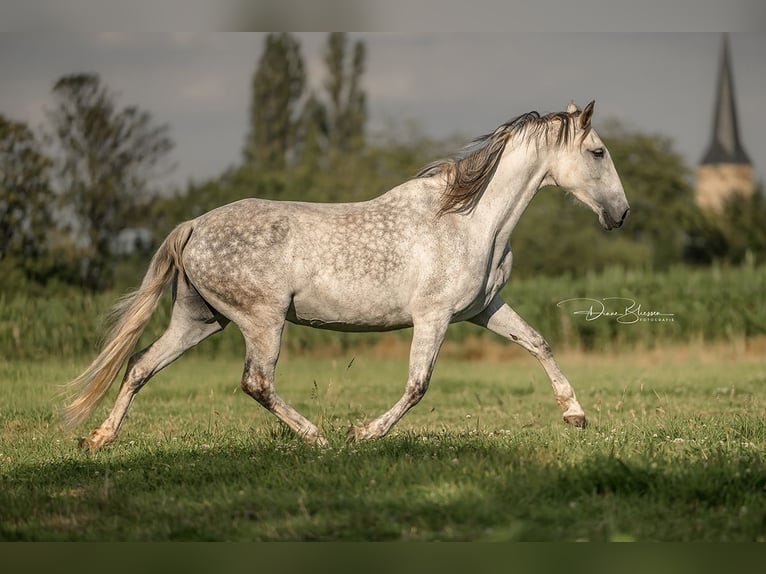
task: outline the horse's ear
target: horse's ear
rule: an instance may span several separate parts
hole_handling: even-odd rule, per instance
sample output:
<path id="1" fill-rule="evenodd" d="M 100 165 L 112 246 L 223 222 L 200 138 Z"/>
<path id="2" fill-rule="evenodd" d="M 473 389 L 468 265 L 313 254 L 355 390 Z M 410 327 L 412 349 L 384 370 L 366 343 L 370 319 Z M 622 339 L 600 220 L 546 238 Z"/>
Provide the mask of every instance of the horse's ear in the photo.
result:
<path id="1" fill-rule="evenodd" d="M 575 100 L 571 100 L 568 105 L 567 108 L 567 113 L 572 114 L 578 111 L 578 109 L 574 101 Z"/>
<path id="2" fill-rule="evenodd" d="M 580 116 L 579 123 L 581 129 L 585 129 L 589 127 L 591 122 L 595 100 L 593 100 L 585 107 Z"/>

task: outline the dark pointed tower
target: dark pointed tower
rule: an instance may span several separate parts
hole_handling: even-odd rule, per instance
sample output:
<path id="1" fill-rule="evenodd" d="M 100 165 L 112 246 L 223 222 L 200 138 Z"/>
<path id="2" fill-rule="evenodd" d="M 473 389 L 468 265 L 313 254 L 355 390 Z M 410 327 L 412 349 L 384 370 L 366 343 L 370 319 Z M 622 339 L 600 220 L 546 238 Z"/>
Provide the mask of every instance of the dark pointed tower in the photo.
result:
<path id="1" fill-rule="evenodd" d="M 736 109 L 736 103 L 730 56 L 728 35 L 724 34 L 719 68 L 712 134 L 712 140 L 697 170 L 696 201 L 700 207 L 719 212 L 728 196 L 734 193 L 741 193 L 750 196 L 753 192 L 753 170 L 751 162 L 740 141 Z"/>

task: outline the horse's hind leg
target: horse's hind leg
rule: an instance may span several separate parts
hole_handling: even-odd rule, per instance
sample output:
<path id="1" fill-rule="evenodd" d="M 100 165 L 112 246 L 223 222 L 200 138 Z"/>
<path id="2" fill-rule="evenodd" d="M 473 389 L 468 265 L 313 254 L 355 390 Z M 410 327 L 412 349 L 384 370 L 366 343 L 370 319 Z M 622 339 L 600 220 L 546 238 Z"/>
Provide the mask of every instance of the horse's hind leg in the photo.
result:
<path id="1" fill-rule="evenodd" d="M 253 316 L 257 318 L 257 325 L 239 325 L 245 338 L 246 346 L 246 360 L 241 384 L 243 391 L 276 416 L 291 429 L 310 443 L 325 447 L 326 441 L 317 427 L 283 400 L 276 392 L 274 384 L 276 363 L 278 359 L 284 322 L 284 313 L 277 313 L 269 309 L 253 310 Z"/>
<path id="2" fill-rule="evenodd" d="M 184 278 L 179 278 L 170 323 L 166 331 L 156 340 L 148 346 L 130 357 L 115 404 L 108 416 L 101 425 L 90 433 L 89 437 L 81 439 L 80 443 L 82 447 L 95 450 L 115 439 L 122 423 L 134 397 L 152 376 L 179 357 L 187 350 L 211 335 L 223 329 L 229 321 L 213 311 L 192 286 L 188 285 Z"/>
<path id="3" fill-rule="evenodd" d="M 474 317 L 471 321 L 517 343 L 527 350 L 539 361 L 549 378 L 552 385 L 556 400 L 564 412 L 563 417 L 566 422 L 580 428 L 584 428 L 587 424 L 585 413 L 576 398 L 574 390 L 554 359 L 551 348 L 542 336 L 530 326 L 497 295 L 485 311 Z"/>

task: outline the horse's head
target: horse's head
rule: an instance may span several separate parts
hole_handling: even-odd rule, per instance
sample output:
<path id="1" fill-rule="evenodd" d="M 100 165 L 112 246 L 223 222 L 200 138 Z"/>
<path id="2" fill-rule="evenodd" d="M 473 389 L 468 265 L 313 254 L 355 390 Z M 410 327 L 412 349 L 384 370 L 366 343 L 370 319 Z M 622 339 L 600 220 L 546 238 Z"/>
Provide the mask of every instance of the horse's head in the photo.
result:
<path id="1" fill-rule="evenodd" d="M 593 100 L 580 112 L 572 102 L 567 109 L 570 120 L 565 128 L 568 132 L 568 136 L 559 148 L 556 160 L 551 169 L 550 175 L 554 182 L 589 207 L 598 215 L 601 226 L 608 231 L 621 226 L 629 214 L 630 208 L 624 192 L 622 184 L 606 146 L 591 127 L 594 104 Z"/>

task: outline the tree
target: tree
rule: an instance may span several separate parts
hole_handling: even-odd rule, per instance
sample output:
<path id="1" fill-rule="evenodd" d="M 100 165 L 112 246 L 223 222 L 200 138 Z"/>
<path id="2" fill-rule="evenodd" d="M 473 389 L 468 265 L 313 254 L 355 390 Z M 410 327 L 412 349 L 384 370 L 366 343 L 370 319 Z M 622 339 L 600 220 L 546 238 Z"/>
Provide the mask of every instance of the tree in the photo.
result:
<path id="1" fill-rule="evenodd" d="M 685 224 L 689 211 L 695 209 L 693 189 L 689 182 L 689 171 L 682 157 L 674 150 L 672 140 L 666 137 L 629 130 L 613 121 L 603 131 L 603 136 L 624 186 L 627 198 L 631 205 L 631 215 L 624 229 L 633 239 L 650 247 L 653 267 L 661 269 L 682 259 L 686 235 Z"/>
<path id="2" fill-rule="evenodd" d="M 294 146 L 298 122 L 297 115 L 298 106 L 304 91 L 306 79 L 303 60 L 298 41 L 288 33 L 269 33 L 265 39 L 264 50 L 259 60 L 252 84 L 252 97 L 250 111 L 250 129 L 243 152 L 245 163 L 262 170 L 280 170 L 284 168 L 289 154 Z"/>
<path id="3" fill-rule="evenodd" d="M 47 249 L 47 239 L 52 227 L 52 209 L 54 198 L 49 179 L 52 162 L 41 150 L 40 144 L 26 124 L 13 121 L 0 114 L 0 261 L 6 266 L 20 266 L 28 276 L 34 273 L 33 269 Z"/>
<path id="4" fill-rule="evenodd" d="M 300 129 L 298 138 L 300 165 L 307 173 L 311 174 L 321 167 L 328 134 L 327 115 L 326 108 L 313 92 L 312 92 L 303 107 L 300 122 Z"/>
<path id="5" fill-rule="evenodd" d="M 329 34 L 325 55 L 325 60 L 328 75 L 324 84 L 329 96 L 329 142 L 331 154 L 345 153 L 357 151 L 364 146 L 364 129 L 367 117 L 366 102 L 366 95 L 361 86 L 361 80 L 364 72 L 366 59 L 366 49 L 364 43 L 360 41 L 355 42 L 349 70 L 347 62 L 347 49 L 348 41 L 347 34 L 343 32 L 334 32 Z"/>
<path id="6" fill-rule="evenodd" d="M 684 253 L 685 260 L 690 263 L 707 265 L 716 262 L 740 264 L 749 260 L 759 264 L 766 263 L 766 196 L 761 184 L 750 197 L 735 192 L 727 199 L 720 213 L 696 209 L 689 213 L 687 227 L 688 235 Z"/>
<path id="7" fill-rule="evenodd" d="M 120 232 L 138 221 L 147 204 L 150 183 L 173 146 L 167 125 L 155 125 L 150 114 L 134 106 L 118 107 L 115 95 L 102 84 L 98 74 L 77 74 L 61 77 L 52 88 L 56 106 L 49 114 L 53 130 L 51 137 L 57 156 L 57 174 L 65 216 L 72 220 L 70 227 L 80 241 L 87 245 L 89 253 L 84 262 L 84 284 L 93 291 L 108 287 L 112 277 L 111 257 L 115 241 Z"/>
<path id="8" fill-rule="evenodd" d="M 766 198 L 762 185 L 758 185 L 750 197 L 737 193 L 732 194 L 724 205 L 724 215 L 720 223 L 729 247 L 729 260 L 735 263 L 740 263 L 745 261 L 749 258 L 758 263 L 766 263 Z"/>

